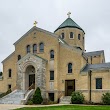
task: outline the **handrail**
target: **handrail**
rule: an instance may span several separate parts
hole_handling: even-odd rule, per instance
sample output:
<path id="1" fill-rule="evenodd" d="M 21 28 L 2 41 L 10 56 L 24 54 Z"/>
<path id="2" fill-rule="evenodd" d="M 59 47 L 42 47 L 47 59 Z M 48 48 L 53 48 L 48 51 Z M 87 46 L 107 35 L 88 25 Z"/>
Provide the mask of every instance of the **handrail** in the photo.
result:
<path id="1" fill-rule="evenodd" d="M 25 97 L 29 90 L 30 90 L 35 88 L 35 84 L 33 82 L 32 84 L 25 92 L 24 97 Z"/>
<path id="2" fill-rule="evenodd" d="M 63 96 L 61 91 L 58 96 L 59 99 Z"/>

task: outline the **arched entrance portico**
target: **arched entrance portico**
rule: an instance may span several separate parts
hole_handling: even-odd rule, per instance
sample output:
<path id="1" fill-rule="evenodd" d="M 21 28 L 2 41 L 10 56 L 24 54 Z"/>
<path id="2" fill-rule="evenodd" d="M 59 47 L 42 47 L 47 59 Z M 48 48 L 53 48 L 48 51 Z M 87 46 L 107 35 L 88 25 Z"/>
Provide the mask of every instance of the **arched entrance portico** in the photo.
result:
<path id="1" fill-rule="evenodd" d="M 18 61 L 17 66 L 18 69 L 17 74 L 17 87 L 22 90 L 26 91 L 32 84 L 33 83 L 35 84 L 35 88 L 39 87 L 41 90 L 42 97 L 45 98 L 46 96 L 46 65 L 47 61 L 46 60 L 36 56 L 29 53 L 30 54 L 28 54 L 20 60 Z"/>

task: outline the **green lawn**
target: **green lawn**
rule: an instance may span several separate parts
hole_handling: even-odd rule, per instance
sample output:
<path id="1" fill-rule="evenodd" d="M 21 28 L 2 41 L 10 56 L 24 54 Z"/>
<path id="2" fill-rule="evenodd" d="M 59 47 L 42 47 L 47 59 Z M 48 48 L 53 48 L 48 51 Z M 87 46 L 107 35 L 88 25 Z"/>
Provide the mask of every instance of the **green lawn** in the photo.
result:
<path id="1" fill-rule="evenodd" d="M 63 106 L 58 106 L 44 107 L 26 107 L 19 109 L 15 109 L 18 110 L 110 110 L 110 106 L 85 106 L 71 105 L 65 105 Z"/>

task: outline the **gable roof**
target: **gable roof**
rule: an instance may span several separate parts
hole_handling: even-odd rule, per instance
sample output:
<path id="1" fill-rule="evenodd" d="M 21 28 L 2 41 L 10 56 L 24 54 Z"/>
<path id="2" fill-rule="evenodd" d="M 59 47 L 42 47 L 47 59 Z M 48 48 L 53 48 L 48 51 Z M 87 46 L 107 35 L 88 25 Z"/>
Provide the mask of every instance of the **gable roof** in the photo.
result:
<path id="1" fill-rule="evenodd" d="M 3 63 L 13 55 L 15 54 L 15 51 L 12 53 L 1 62 L 2 63 Z"/>
<path id="2" fill-rule="evenodd" d="M 85 33 L 83 29 L 76 23 L 70 18 L 67 18 L 58 28 L 53 32 L 55 32 L 59 29 L 68 27 L 71 28 L 76 28 L 81 30 Z"/>
<path id="3" fill-rule="evenodd" d="M 102 54 L 103 53 L 104 55 L 104 50 L 101 50 L 99 51 L 87 52 L 84 54 L 88 56 L 88 57 L 93 56 L 98 56 Z"/>
<path id="4" fill-rule="evenodd" d="M 90 70 L 103 70 L 110 69 L 110 63 L 102 63 L 100 64 L 88 64 L 80 71 L 83 72 L 88 72 Z"/>
<path id="5" fill-rule="evenodd" d="M 24 34 L 21 38 L 17 40 L 14 44 L 15 45 L 20 42 L 23 38 L 27 36 L 27 35 L 35 30 L 43 32 L 52 36 L 53 36 L 53 37 L 58 39 L 58 36 L 54 33 L 48 31 L 37 27 L 35 26 L 33 26 L 29 31 Z"/>

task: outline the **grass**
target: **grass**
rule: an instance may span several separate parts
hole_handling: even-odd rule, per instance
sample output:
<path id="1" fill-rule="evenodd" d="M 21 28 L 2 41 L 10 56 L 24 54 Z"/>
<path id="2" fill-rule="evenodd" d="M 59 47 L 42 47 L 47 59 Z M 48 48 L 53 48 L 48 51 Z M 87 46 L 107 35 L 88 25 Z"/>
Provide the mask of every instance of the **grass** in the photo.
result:
<path id="1" fill-rule="evenodd" d="M 15 110 L 110 110 L 110 106 L 87 106 L 73 105 L 65 105 L 63 106 L 56 106 L 42 107 L 26 107 L 18 109 Z"/>

